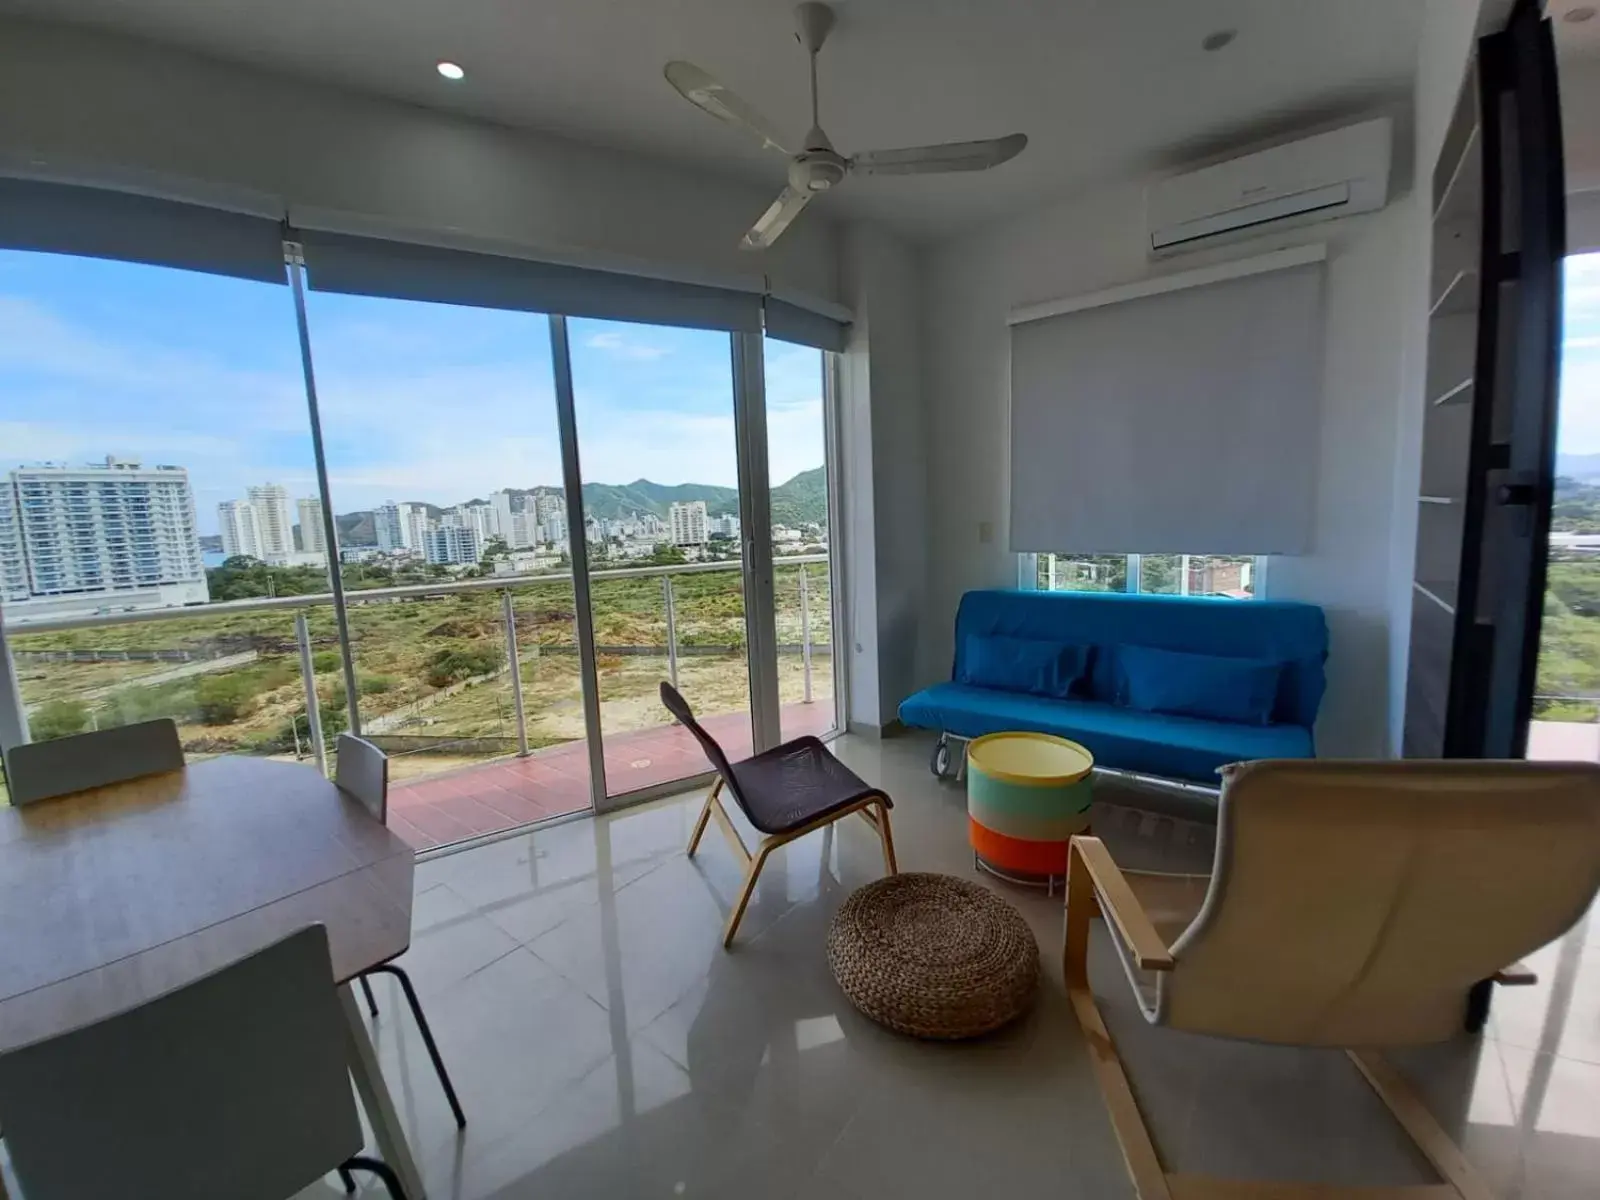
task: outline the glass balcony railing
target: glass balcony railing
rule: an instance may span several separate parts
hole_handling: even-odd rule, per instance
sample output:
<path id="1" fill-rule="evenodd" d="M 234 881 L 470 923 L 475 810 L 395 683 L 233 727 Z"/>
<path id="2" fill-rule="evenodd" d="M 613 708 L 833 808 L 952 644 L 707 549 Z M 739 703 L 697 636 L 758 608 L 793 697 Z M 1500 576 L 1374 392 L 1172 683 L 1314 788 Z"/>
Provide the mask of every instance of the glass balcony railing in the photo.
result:
<path id="1" fill-rule="evenodd" d="M 348 727 L 349 699 L 330 594 L 217 602 L 211 605 L 11 623 L 6 630 L 32 740 L 40 740 L 164 716 L 176 721 L 188 757 L 246 754 L 312 762 L 330 772 L 336 735 Z M 464 580 L 346 592 L 361 730 L 391 755 L 391 786 L 400 788 L 495 760 L 546 756 L 567 784 L 568 808 L 588 806 L 584 718 L 570 574 Z M 748 709 L 748 673 L 743 652 L 743 595 L 738 562 L 592 572 L 606 738 L 621 734 L 615 753 L 626 762 L 625 736 L 661 724 L 655 684 L 688 664 L 738 708 Z M 828 559 L 816 556 L 777 560 L 776 581 L 784 735 L 831 729 L 833 709 Z M 808 704 L 807 720 L 790 722 L 789 705 Z M 448 828 L 425 839 L 445 841 Z"/>

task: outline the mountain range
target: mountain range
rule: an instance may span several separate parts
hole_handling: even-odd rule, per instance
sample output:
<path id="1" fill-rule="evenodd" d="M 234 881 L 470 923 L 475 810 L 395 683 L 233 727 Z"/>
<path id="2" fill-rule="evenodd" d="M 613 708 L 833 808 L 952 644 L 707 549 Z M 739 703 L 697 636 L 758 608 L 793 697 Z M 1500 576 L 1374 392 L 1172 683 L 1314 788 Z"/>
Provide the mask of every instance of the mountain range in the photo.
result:
<path id="1" fill-rule="evenodd" d="M 735 488 L 695 483 L 664 485 L 642 478 L 626 484 L 585 483 L 582 490 L 585 513 L 599 518 L 613 520 L 636 514 L 650 513 L 665 519 L 672 503 L 705 501 L 709 516 L 738 515 L 738 493 Z M 778 525 L 827 524 L 827 492 L 825 468 L 820 467 L 802 472 L 771 490 L 771 510 L 773 522 Z M 352 545 L 376 545 L 375 527 L 372 510 L 361 510 L 336 515 L 341 543 Z M 560 493 L 560 487 L 538 486 L 524 489 L 506 488 L 508 494 L 524 497 L 537 493 Z M 436 505 L 414 502 L 434 519 L 446 510 Z M 463 503 L 484 503 L 486 498 L 476 497 Z"/>

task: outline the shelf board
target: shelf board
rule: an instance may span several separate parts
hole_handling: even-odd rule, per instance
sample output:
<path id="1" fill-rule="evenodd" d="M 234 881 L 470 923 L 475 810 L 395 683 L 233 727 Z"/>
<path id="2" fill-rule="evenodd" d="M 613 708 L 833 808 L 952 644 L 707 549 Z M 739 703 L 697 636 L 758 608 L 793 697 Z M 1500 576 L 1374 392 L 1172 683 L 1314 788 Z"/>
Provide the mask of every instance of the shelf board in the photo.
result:
<path id="1" fill-rule="evenodd" d="M 1452 505 L 1458 502 L 1456 498 L 1447 496 L 1424 494 L 1418 497 L 1419 503 L 1437 505 Z"/>
<path id="2" fill-rule="evenodd" d="M 1426 582 L 1413 580 L 1414 591 L 1454 617 L 1455 611 L 1456 590 L 1453 585 L 1434 581 Z"/>
<path id="3" fill-rule="evenodd" d="M 1474 312 L 1478 305 L 1479 271 L 1475 266 L 1458 270 L 1430 308 L 1430 318 L 1439 318 Z"/>
<path id="4" fill-rule="evenodd" d="M 1483 187 L 1482 156 L 1479 150 L 1479 126 L 1475 124 L 1463 146 L 1449 181 L 1434 210 L 1434 223 L 1444 223 L 1476 218 L 1480 212 Z"/>
<path id="5" fill-rule="evenodd" d="M 1469 377 L 1449 389 L 1431 401 L 1432 405 L 1436 407 L 1445 405 L 1467 403 L 1470 399 L 1470 395 L 1475 383 L 1475 378 Z"/>

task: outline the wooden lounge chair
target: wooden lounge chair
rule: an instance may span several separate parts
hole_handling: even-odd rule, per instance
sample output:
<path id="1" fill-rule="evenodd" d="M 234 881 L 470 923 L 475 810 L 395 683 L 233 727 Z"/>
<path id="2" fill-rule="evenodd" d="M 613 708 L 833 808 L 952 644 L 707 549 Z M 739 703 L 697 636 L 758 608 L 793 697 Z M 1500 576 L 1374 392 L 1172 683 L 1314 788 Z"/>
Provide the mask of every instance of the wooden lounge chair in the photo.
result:
<path id="1" fill-rule="evenodd" d="M 1600 765 L 1522 762 L 1350 762 L 1270 761 L 1225 768 L 1214 868 L 1210 877 L 1121 872 L 1098 838 L 1076 837 L 1069 854 L 1064 961 L 1068 994 L 1083 1032 L 1139 1200 L 1362 1196 L 1488 1200 L 1491 1194 L 1454 1142 L 1377 1048 L 1443 1041 L 1482 1019 L 1482 1003 L 1468 1001 L 1487 980 L 1509 985 L 1535 981 L 1516 960 L 1556 939 L 1586 912 L 1600 886 Z M 1189 1031 L 1287 1045 L 1343 1048 L 1445 1181 L 1444 1186 L 1354 1189 L 1213 1179 L 1165 1172 L 1095 1001 L 1086 970 L 1091 918 L 1104 915 L 1149 1022 Z"/>

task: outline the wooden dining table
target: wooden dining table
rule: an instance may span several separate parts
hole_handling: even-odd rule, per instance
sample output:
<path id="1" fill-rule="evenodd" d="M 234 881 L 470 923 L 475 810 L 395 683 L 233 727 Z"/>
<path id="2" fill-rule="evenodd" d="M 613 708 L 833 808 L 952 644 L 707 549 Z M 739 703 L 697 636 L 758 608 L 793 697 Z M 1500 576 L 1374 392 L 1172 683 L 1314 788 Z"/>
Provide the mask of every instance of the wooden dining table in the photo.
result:
<path id="1" fill-rule="evenodd" d="M 168 772 L 0 811 L 0 1054 L 114 1015 L 200 978 L 315 922 L 325 925 L 346 1028 L 350 1069 L 383 1158 L 398 1172 L 409 1197 L 423 1197 L 421 1179 L 350 985 L 355 976 L 404 952 L 410 941 L 414 852 L 359 804 L 311 767 L 262 759 L 223 756 Z"/>

